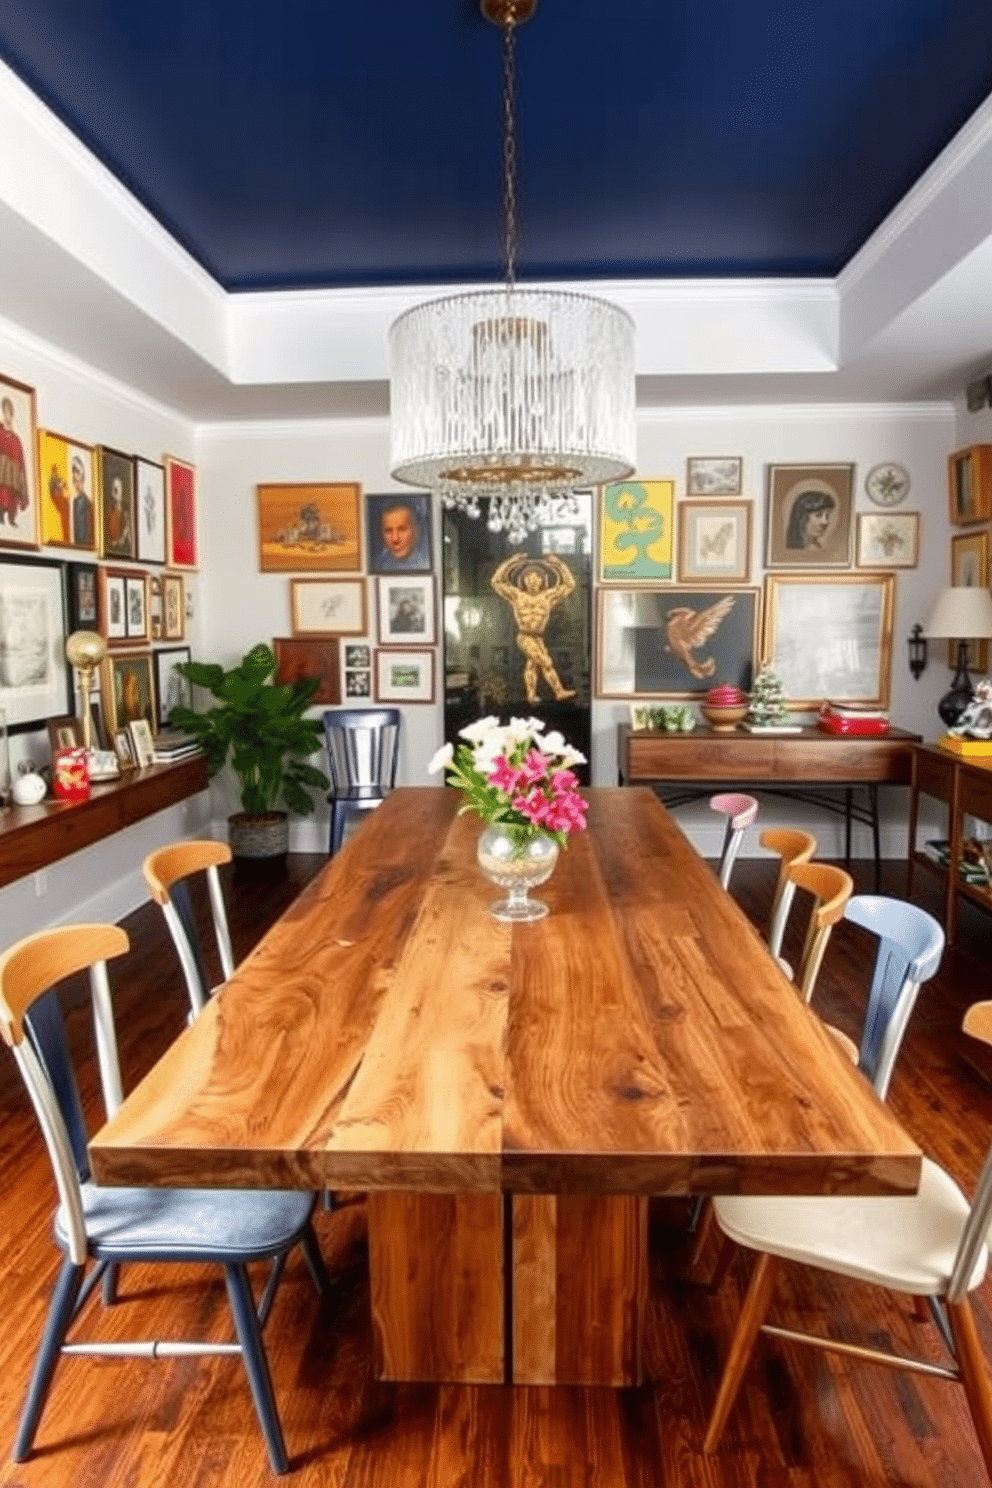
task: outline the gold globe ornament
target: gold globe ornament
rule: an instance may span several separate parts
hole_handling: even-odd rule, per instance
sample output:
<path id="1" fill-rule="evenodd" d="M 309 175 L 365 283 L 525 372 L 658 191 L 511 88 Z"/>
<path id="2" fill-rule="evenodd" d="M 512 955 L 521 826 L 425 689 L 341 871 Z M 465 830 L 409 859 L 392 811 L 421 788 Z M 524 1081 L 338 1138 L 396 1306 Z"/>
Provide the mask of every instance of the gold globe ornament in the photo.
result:
<path id="1" fill-rule="evenodd" d="M 71 633 L 66 642 L 65 652 L 68 662 L 78 669 L 82 699 L 82 723 L 84 747 L 89 754 L 93 747 L 90 699 L 93 673 L 107 653 L 106 641 L 100 635 L 91 631 L 82 630 Z"/>

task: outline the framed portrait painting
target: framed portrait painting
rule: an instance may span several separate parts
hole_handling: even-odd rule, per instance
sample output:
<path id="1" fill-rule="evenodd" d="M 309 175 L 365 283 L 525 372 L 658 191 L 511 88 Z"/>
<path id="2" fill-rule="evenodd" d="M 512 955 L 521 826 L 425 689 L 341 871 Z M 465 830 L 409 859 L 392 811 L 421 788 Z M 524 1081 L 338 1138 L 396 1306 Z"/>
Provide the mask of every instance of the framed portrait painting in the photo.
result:
<path id="1" fill-rule="evenodd" d="M 42 539 L 45 544 L 95 551 L 95 506 L 93 496 L 93 451 L 91 447 L 47 430 L 40 430 L 38 437 Z"/>
<path id="2" fill-rule="evenodd" d="M 367 628 L 366 601 L 366 585 L 364 579 L 293 578 L 290 582 L 291 628 L 294 636 L 365 635 Z"/>
<path id="3" fill-rule="evenodd" d="M 100 631 L 100 622 L 98 588 L 98 569 L 96 563 L 70 562 L 66 568 L 67 612 L 67 633 L 81 629 Z"/>
<path id="4" fill-rule="evenodd" d="M 366 536 L 369 573 L 431 573 L 433 552 L 432 538 L 431 497 L 425 494 L 408 495 L 392 493 L 385 495 L 366 494 Z"/>
<path id="5" fill-rule="evenodd" d="M 381 576 L 378 580 L 378 633 L 380 643 L 398 646 L 434 644 L 435 638 L 435 605 L 433 576 L 396 576 Z"/>
<path id="6" fill-rule="evenodd" d="M 787 705 L 797 709 L 818 708 L 824 700 L 886 708 L 889 700 L 894 574 L 858 572 L 854 574 L 768 576 L 765 581 L 765 609 L 762 655 L 780 676 Z"/>
<path id="7" fill-rule="evenodd" d="M 631 480 L 602 487 L 600 506 L 600 578 L 605 581 L 656 583 L 672 579 L 674 571 L 674 482 L 670 480 Z"/>
<path id="8" fill-rule="evenodd" d="M 198 568 L 198 547 L 195 467 L 188 462 L 167 454 L 164 461 L 166 500 L 166 560 L 172 567 L 194 569 Z"/>
<path id="9" fill-rule="evenodd" d="M 133 560 L 136 556 L 134 485 L 134 466 L 133 457 L 106 447 L 100 447 L 96 454 L 99 501 L 98 528 L 100 536 L 100 551 L 103 556 Z"/>
<path id="10" fill-rule="evenodd" d="M 134 467 L 137 537 L 137 556 L 140 561 L 159 564 L 165 563 L 167 556 L 166 499 L 165 468 L 159 463 L 136 457 Z"/>
<path id="11" fill-rule="evenodd" d="M 434 671 L 435 656 L 433 650 L 393 650 L 381 648 L 375 651 L 375 676 L 376 702 L 433 703 L 435 690 Z"/>
<path id="12" fill-rule="evenodd" d="M 259 532 L 259 567 L 262 572 L 323 571 L 360 571 L 362 557 L 359 483 L 300 483 L 260 484 L 257 488 Z"/>
<path id="13" fill-rule="evenodd" d="M 816 465 L 770 465 L 768 475 L 767 537 L 766 564 L 768 568 L 850 567 L 854 472 L 854 464 L 820 464 Z"/>
<path id="14" fill-rule="evenodd" d="M 38 492 L 35 458 L 37 440 L 36 434 L 35 391 L 31 387 L 0 374 L 0 546 L 37 548 L 39 527 Z"/>
<path id="15" fill-rule="evenodd" d="M 857 563 L 859 567 L 882 568 L 914 568 L 918 564 L 920 515 L 916 512 L 858 513 L 857 522 Z"/>
<path id="16" fill-rule="evenodd" d="M 68 713 L 71 705 L 71 671 L 65 659 L 66 630 L 62 564 L 49 559 L 0 553 L 0 707 L 5 711 L 10 732 L 21 732 L 44 726 L 47 719 Z"/>
<path id="17" fill-rule="evenodd" d="M 722 587 L 667 588 L 655 589 L 600 588 L 597 594 L 598 679 L 597 690 L 601 696 L 624 698 L 666 696 L 677 698 L 702 697 L 715 684 L 728 682 L 746 691 L 750 689 L 758 644 L 759 590 Z"/>
<path id="18" fill-rule="evenodd" d="M 144 652 L 107 656 L 101 664 L 102 674 L 101 692 L 103 703 L 106 734 L 111 737 L 134 721 L 143 718 L 153 727 L 155 720 L 154 688 L 151 653 Z"/>
<path id="19" fill-rule="evenodd" d="M 295 638 L 275 638 L 272 643 L 276 661 L 274 682 L 281 686 L 308 679 L 316 679 L 320 685 L 312 700 L 313 705 L 335 705 L 341 702 L 338 643 L 336 639 Z"/>
<path id="20" fill-rule="evenodd" d="M 679 580 L 683 583 L 746 583 L 750 577 L 751 505 L 749 501 L 685 501 L 679 505 Z"/>
<path id="21" fill-rule="evenodd" d="M 164 573 L 162 577 L 161 622 L 163 638 L 167 640 L 182 640 L 185 636 L 185 591 L 184 578 L 183 574 Z"/>
<path id="22" fill-rule="evenodd" d="M 689 497 L 719 497 L 740 495 L 742 488 L 742 456 L 700 456 L 688 458 L 686 492 Z"/>

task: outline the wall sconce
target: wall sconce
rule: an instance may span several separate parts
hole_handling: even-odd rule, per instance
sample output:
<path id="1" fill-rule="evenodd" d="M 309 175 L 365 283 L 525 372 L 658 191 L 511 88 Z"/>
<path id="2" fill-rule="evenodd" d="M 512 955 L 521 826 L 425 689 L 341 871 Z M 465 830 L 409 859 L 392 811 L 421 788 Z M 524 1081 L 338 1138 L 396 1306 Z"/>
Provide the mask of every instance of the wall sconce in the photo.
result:
<path id="1" fill-rule="evenodd" d="M 914 679 L 918 680 L 926 668 L 928 660 L 928 644 L 921 625 L 918 621 L 913 627 L 907 643 L 909 655 L 909 668 Z"/>

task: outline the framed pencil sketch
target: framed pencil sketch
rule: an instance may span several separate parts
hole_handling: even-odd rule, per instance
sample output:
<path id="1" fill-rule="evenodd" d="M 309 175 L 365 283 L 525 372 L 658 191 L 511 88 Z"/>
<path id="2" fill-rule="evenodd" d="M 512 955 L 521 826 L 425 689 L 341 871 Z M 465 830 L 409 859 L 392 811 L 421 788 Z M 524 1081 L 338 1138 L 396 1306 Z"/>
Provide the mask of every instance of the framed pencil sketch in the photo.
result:
<path id="1" fill-rule="evenodd" d="M 144 562 L 165 564 L 167 554 L 165 466 L 159 463 L 135 457 L 136 522 L 137 526 L 137 558 Z"/>
<path id="2" fill-rule="evenodd" d="M 599 543 L 601 581 L 656 583 L 672 579 L 674 574 L 674 482 L 670 480 L 631 481 L 605 485 L 601 491 Z"/>
<path id="3" fill-rule="evenodd" d="M 759 590 L 713 586 L 709 587 L 644 589 L 600 588 L 597 595 L 597 692 L 599 696 L 622 698 L 665 696 L 676 698 L 702 697 L 715 684 L 726 682 L 749 691 L 758 648 Z"/>
<path id="4" fill-rule="evenodd" d="M 426 494 L 391 494 L 366 494 L 366 537 L 369 572 L 375 574 L 402 573 L 429 573 L 432 568 L 432 542 L 431 497 Z"/>
<path id="5" fill-rule="evenodd" d="M 743 457 L 731 456 L 688 457 L 686 491 L 689 497 L 717 497 L 741 495 Z"/>
<path id="6" fill-rule="evenodd" d="M 292 578 L 290 582 L 291 629 L 294 636 L 365 635 L 367 628 L 365 579 Z"/>
<path id="7" fill-rule="evenodd" d="M 316 679 L 320 685 L 312 700 L 312 705 L 335 705 L 341 702 L 338 642 L 336 638 L 295 638 L 275 638 L 272 643 L 276 661 L 274 681 L 277 685 L 286 685 L 307 679 Z"/>
<path id="8" fill-rule="evenodd" d="M 43 727 L 48 718 L 68 714 L 71 706 L 71 671 L 65 659 L 66 629 L 62 564 L 52 560 L 3 552 L 0 556 L 0 707 L 5 711 L 10 732 L 21 732 Z"/>
<path id="9" fill-rule="evenodd" d="M 38 548 L 39 518 L 38 487 L 35 462 L 37 445 L 35 390 L 31 387 L 0 374 L 0 547 Z"/>
<path id="10" fill-rule="evenodd" d="M 95 563 L 71 562 L 66 567 L 67 613 L 67 633 L 82 629 L 99 632 L 98 569 Z"/>
<path id="11" fill-rule="evenodd" d="M 116 736 L 118 730 L 125 728 L 133 721 L 143 718 L 152 726 L 155 720 L 154 687 L 150 652 L 107 656 L 101 664 L 102 683 L 101 692 L 104 712 L 105 728 L 108 736 Z"/>
<path id="12" fill-rule="evenodd" d="M 381 576 L 378 580 L 378 636 L 382 645 L 429 645 L 435 642 L 435 605 L 433 576 Z"/>
<path id="13" fill-rule="evenodd" d="M 679 504 L 679 582 L 684 583 L 747 583 L 750 575 L 751 527 L 751 503 L 747 501 L 708 501 L 685 501 Z"/>
<path id="14" fill-rule="evenodd" d="M 780 676 L 787 705 L 798 710 L 819 707 L 824 700 L 886 708 L 889 700 L 894 574 L 861 572 L 855 574 L 768 576 L 765 581 L 764 628 L 762 654 Z"/>
<path id="15" fill-rule="evenodd" d="M 434 650 L 393 650 L 381 648 L 375 651 L 375 674 L 376 702 L 434 703 Z"/>
<path id="16" fill-rule="evenodd" d="M 185 582 L 182 574 L 164 573 L 162 577 L 162 637 L 167 640 L 182 640 L 185 636 L 185 597 L 184 590 Z"/>
<path id="17" fill-rule="evenodd" d="M 99 551 L 105 557 L 134 560 L 136 555 L 134 488 L 134 462 L 131 456 L 106 447 L 99 447 L 95 454 L 97 473 Z"/>
<path id="18" fill-rule="evenodd" d="M 342 483 L 300 483 L 260 484 L 257 488 L 259 532 L 259 567 L 261 572 L 324 571 L 359 571 L 362 566 L 360 487 L 357 482 Z"/>
<path id="19" fill-rule="evenodd" d="M 196 569 L 198 565 L 197 508 L 196 495 L 196 472 L 193 464 L 170 455 L 164 455 L 164 468 L 166 511 L 166 560 L 173 568 Z"/>
<path id="20" fill-rule="evenodd" d="M 126 578 L 126 615 L 128 640 L 132 643 L 150 640 L 147 575 L 134 573 Z"/>
<path id="21" fill-rule="evenodd" d="M 42 540 L 46 544 L 95 551 L 95 507 L 93 497 L 93 451 L 91 447 L 47 430 L 40 430 L 38 436 Z"/>
<path id="22" fill-rule="evenodd" d="M 989 587 L 992 577 L 990 570 L 990 539 L 987 529 L 952 536 L 950 552 L 950 582 L 954 587 Z M 970 639 L 967 643 L 967 663 L 970 671 L 984 675 L 988 669 L 988 641 L 984 639 Z M 957 664 L 958 642 L 951 639 L 948 643 L 948 667 L 954 669 Z"/>
<path id="23" fill-rule="evenodd" d="M 890 568 L 914 568 L 918 564 L 920 515 L 916 512 L 889 512 L 882 513 L 859 513 L 857 520 L 857 563 L 859 567 Z"/>
<path id="24" fill-rule="evenodd" d="M 153 653 L 153 659 L 157 713 L 157 726 L 160 731 L 168 727 L 170 713 L 173 707 L 180 706 L 192 708 L 192 684 L 178 672 L 177 666 L 191 662 L 191 653 L 189 646 L 156 649 Z"/>
<path id="25" fill-rule="evenodd" d="M 767 536 L 766 564 L 768 568 L 850 567 L 854 472 L 854 464 L 821 464 L 817 465 L 770 465 L 768 477 Z"/>

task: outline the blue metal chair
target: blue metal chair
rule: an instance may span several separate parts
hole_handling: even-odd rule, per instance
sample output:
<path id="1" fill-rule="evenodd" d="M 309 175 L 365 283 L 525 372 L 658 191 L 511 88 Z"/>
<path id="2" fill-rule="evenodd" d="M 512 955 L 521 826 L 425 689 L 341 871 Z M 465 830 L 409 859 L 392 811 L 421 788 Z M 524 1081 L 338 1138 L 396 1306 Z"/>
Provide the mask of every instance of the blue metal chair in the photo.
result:
<path id="1" fill-rule="evenodd" d="M 331 807 L 329 852 L 333 856 L 341 845 L 347 820 L 378 806 L 395 784 L 398 762 L 401 716 L 397 708 L 372 708 L 368 709 L 338 709 L 325 711 L 323 718 L 332 789 L 327 798 Z"/>
<path id="2" fill-rule="evenodd" d="M 314 1195 L 300 1192 L 96 1187 L 89 1177 L 86 1128 L 58 999 L 58 983 L 80 971 L 89 970 L 101 1084 L 108 1117 L 120 1106 L 121 1090 L 106 960 L 128 951 L 125 932 L 112 925 L 65 926 L 24 939 L 0 957 L 0 1031 L 15 1056 L 44 1135 L 60 1199 L 55 1219 L 54 1236 L 64 1255 L 16 1437 L 13 1460 L 24 1461 L 30 1454 L 60 1354 L 153 1358 L 196 1354 L 241 1354 L 274 1472 L 286 1472 L 288 1461 L 261 1336 L 288 1251 L 300 1243 L 318 1291 L 326 1291 L 329 1280 L 311 1223 Z M 223 1266 L 238 1342 L 100 1341 L 65 1342 L 70 1328 L 101 1276 L 123 1262 L 214 1262 Z M 274 1263 L 257 1312 L 246 1270 L 247 1263 L 267 1259 Z"/>

